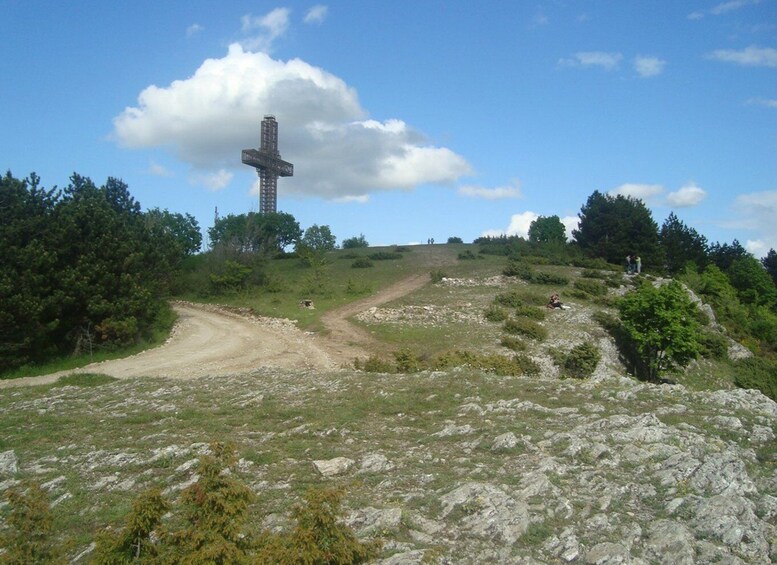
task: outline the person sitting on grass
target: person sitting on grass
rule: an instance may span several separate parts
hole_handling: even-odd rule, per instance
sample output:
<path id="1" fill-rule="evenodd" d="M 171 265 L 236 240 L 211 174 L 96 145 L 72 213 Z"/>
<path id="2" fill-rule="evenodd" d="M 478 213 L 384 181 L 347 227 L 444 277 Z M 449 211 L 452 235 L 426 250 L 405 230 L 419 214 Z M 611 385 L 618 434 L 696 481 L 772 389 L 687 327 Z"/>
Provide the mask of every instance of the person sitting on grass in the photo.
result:
<path id="1" fill-rule="evenodd" d="M 550 297 L 548 304 L 547 303 L 547 308 L 552 309 L 558 308 L 562 308 L 563 304 L 561 303 L 559 295 L 557 293 L 553 293 Z"/>

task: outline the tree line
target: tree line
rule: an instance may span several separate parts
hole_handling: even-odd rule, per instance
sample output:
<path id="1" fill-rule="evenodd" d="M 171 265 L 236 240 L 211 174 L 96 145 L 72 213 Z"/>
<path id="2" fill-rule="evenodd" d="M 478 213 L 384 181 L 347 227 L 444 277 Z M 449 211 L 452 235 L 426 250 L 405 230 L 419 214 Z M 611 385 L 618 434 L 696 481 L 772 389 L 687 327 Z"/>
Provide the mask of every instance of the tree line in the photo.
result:
<path id="1" fill-rule="evenodd" d="M 139 341 L 148 336 L 167 308 L 165 298 L 173 284 L 182 259 L 200 250 L 201 236 L 196 220 L 191 216 L 155 209 L 144 212 L 121 180 L 110 178 L 100 187 L 86 177 L 74 173 L 65 189 L 44 189 L 35 173 L 24 179 L 15 178 L 10 171 L 0 178 L 0 367 L 5 370 L 67 354 Z"/>

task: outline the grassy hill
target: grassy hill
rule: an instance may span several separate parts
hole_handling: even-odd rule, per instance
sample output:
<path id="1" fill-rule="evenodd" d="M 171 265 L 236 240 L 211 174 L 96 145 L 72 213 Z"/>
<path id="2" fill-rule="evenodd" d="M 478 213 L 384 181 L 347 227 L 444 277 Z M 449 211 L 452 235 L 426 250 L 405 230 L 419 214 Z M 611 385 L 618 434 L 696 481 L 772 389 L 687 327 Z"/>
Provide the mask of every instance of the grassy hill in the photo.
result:
<path id="1" fill-rule="evenodd" d="M 768 562 L 777 558 L 777 405 L 759 392 L 734 389 L 725 361 L 703 359 L 673 378 L 679 386 L 643 384 L 628 376 L 613 341 L 599 322 L 631 283 L 618 272 L 593 279 L 584 268 L 533 264 L 532 270 L 568 279 L 568 284 L 530 284 L 517 277 L 503 277 L 506 257 L 469 258 L 472 246 L 440 245 L 331 253 L 323 287 L 295 260 L 274 261 L 265 268 L 266 286 L 210 300 L 254 308 L 259 314 L 295 318 L 303 328 L 320 331 L 322 313 L 418 272 L 434 274 L 425 288 L 354 319 L 384 343 L 376 355 L 391 363 L 395 351 L 423 362 L 450 350 L 506 355 L 504 322 L 487 320 L 488 310 L 514 299 L 547 334 L 544 339 L 511 333 L 513 347 L 537 366 L 525 375 L 500 375 L 466 366 L 439 370 L 370 373 L 349 369 L 330 372 L 258 370 L 246 375 L 179 381 L 78 376 L 50 386 L 0 390 L 0 492 L 28 478 L 42 484 L 52 503 L 55 537 L 76 562 L 88 562 L 96 531 L 119 522 L 140 490 L 157 485 L 173 500 L 193 480 L 196 460 L 213 441 L 234 441 L 240 460 L 235 472 L 258 496 L 251 508 L 251 530 L 287 525 L 290 507 L 309 487 L 334 486 L 343 488 L 347 522 L 363 539 L 382 538 L 381 563 L 549 563 Z M 560 379 L 559 359 L 579 343 L 595 343 L 603 356 L 591 379 Z M 402 257 L 374 260 L 372 268 L 352 268 L 354 260 L 380 251 Z M 558 292 L 571 309 L 548 311 L 543 307 L 551 292 Z M 598 281 L 607 294 L 591 294 L 579 280 Z M 299 308 L 301 299 L 313 299 L 315 310 Z M 517 306 L 502 306 L 513 316 Z M 6 521 L 10 507 L 0 509 Z"/>

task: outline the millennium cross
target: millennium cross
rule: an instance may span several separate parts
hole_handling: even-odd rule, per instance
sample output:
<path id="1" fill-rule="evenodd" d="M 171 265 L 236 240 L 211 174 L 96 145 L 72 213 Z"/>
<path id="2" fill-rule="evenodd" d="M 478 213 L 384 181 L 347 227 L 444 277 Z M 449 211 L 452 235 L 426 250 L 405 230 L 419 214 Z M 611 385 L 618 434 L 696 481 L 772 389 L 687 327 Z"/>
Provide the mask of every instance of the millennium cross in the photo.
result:
<path id="1" fill-rule="evenodd" d="M 260 179 L 260 213 L 277 212 L 277 177 L 288 177 L 293 176 L 293 165 L 281 159 L 278 149 L 278 123 L 273 115 L 265 115 L 261 125 L 261 140 L 259 149 L 242 149 L 242 163 L 255 168 Z"/>

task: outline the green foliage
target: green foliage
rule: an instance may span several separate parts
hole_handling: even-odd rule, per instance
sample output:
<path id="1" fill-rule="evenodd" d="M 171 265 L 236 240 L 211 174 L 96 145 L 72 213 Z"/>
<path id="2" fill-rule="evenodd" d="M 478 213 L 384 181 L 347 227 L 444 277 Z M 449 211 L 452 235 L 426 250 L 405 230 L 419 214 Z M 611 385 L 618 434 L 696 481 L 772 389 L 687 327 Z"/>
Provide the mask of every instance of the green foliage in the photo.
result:
<path id="1" fill-rule="evenodd" d="M 103 347 L 132 344 L 150 334 L 164 305 L 164 296 L 169 290 L 185 252 L 184 246 L 178 244 L 173 233 L 156 220 L 165 215 L 157 212 L 144 215 L 123 181 L 111 178 L 100 188 L 87 178 L 74 173 L 68 186 L 63 191 L 42 189 L 36 174 L 25 180 L 16 179 L 9 173 L 0 178 L 0 363 L 5 369 L 41 362 L 56 356 Z"/>
<path id="2" fill-rule="evenodd" d="M 540 321 L 545 320 L 547 313 L 547 309 L 534 306 L 524 305 L 520 305 L 515 308 L 514 312 L 515 316 L 528 318 L 533 320 Z"/>
<path id="3" fill-rule="evenodd" d="M 402 259 L 403 257 L 402 253 L 398 252 L 379 251 L 371 254 L 368 257 L 372 260 L 376 261 L 389 260 L 395 260 Z"/>
<path id="4" fill-rule="evenodd" d="M 478 256 L 474 254 L 471 250 L 467 249 L 467 250 L 458 254 L 458 259 L 461 260 L 474 260 L 478 258 Z"/>
<path id="5" fill-rule="evenodd" d="M 505 332 L 512 334 L 522 335 L 538 341 L 544 341 L 547 337 L 547 331 L 544 327 L 527 318 L 521 317 L 519 318 L 511 318 L 505 321 L 503 328 Z"/>
<path id="6" fill-rule="evenodd" d="M 544 272 L 535 272 L 529 282 L 536 284 L 548 285 L 563 286 L 567 285 L 569 283 L 569 279 L 561 275 Z"/>
<path id="7" fill-rule="evenodd" d="M 590 343 L 584 343 L 573 347 L 565 357 L 562 368 L 564 375 L 575 378 L 587 378 L 592 375 L 601 359 L 601 354 L 598 348 L 594 345 Z"/>
<path id="8" fill-rule="evenodd" d="M 484 312 L 484 316 L 487 321 L 494 322 L 501 322 L 507 319 L 508 315 L 507 311 L 495 304 L 491 304 Z"/>
<path id="9" fill-rule="evenodd" d="M 501 338 L 500 344 L 504 347 L 513 351 L 519 352 L 527 350 L 527 345 L 525 341 L 511 336 L 506 335 Z"/>
<path id="10" fill-rule="evenodd" d="M 661 373 L 671 368 L 684 365 L 698 354 L 700 347 L 698 342 L 699 328 L 695 315 L 695 306 L 680 283 L 673 281 L 657 288 L 648 283 L 643 284 L 637 289 L 625 295 L 619 305 L 620 316 L 624 328 L 639 354 L 640 364 L 637 369 L 650 381 L 657 381 Z"/>
<path id="11" fill-rule="evenodd" d="M 717 331 L 705 329 L 700 332 L 699 336 L 700 352 L 702 357 L 720 360 L 724 360 L 728 358 L 728 349 L 729 343 L 727 338 Z"/>
<path id="12" fill-rule="evenodd" d="M 516 276 L 532 284 L 557 285 L 563 286 L 568 284 L 569 280 L 565 277 L 551 273 L 536 271 L 524 262 L 515 260 L 510 260 L 508 264 L 503 271 L 504 276 Z"/>
<path id="13" fill-rule="evenodd" d="M 765 269 L 772 279 L 773 283 L 777 286 L 777 253 L 772 247 L 767 254 L 761 261 Z"/>
<path id="14" fill-rule="evenodd" d="M 330 226 L 325 225 L 319 226 L 315 224 L 305 230 L 300 243 L 310 249 L 317 252 L 334 250 L 336 247 L 336 238 L 331 232 Z"/>
<path id="15" fill-rule="evenodd" d="M 171 505 L 162 495 L 161 491 L 157 488 L 152 488 L 140 494 L 133 503 L 131 513 L 127 516 L 125 525 L 119 530 L 105 530 L 97 535 L 95 551 L 92 557 L 92 563 L 96 565 L 113 565 L 150 562 L 158 556 L 159 546 L 152 541 L 152 536 L 161 524 L 162 518 L 170 509 Z"/>
<path id="16" fill-rule="evenodd" d="M 580 219 L 578 229 L 573 230 L 574 239 L 580 248 L 590 257 L 602 258 L 612 264 L 622 264 L 627 256 L 633 253 L 639 253 L 645 266 L 660 266 L 664 263 L 663 252 L 659 245 L 658 227 L 649 210 L 641 200 L 621 195 L 613 196 L 596 191 L 591 194 L 578 215 Z"/>
<path id="17" fill-rule="evenodd" d="M 154 208 L 148 211 L 145 215 L 146 224 L 149 230 L 159 230 L 169 237 L 180 250 L 181 254 L 187 256 L 192 255 L 200 251 L 202 240 L 202 235 L 197 220 L 189 214 L 172 213 L 165 209 Z"/>
<path id="18" fill-rule="evenodd" d="M 736 290 L 740 301 L 746 304 L 753 304 L 759 306 L 773 307 L 777 301 L 777 289 L 771 277 L 760 262 L 753 257 L 748 255 L 734 260 L 728 270 L 727 274 L 731 284 Z"/>
<path id="19" fill-rule="evenodd" d="M 315 490 L 311 489 L 306 493 L 304 504 L 298 505 L 292 510 L 292 516 L 296 522 L 295 528 L 289 533 L 265 535 L 255 556 L 255 563 L 272 563 L 280 565 L 353 565 L 364 563 L 378 556 L 382 543 L 377 540 L 365 543 L 359 541 L 351 529 L 341 522 L 341 506 L 342 490 Z"/>
<path id="20" fill-rule="evenodd" d="M 497 294 L 494 299 L 494 303 L 500 305 L 508 307 L 517 307 L 526 305 L 526 300 L 523 294 L 517 291 L 513 290 L 503 293 Z"/>
<path id="21" fill-rule="evenodd" d="M 6 529 L 0 535 L 0 547 L 5 548 L 5 553 L 0 554 L 0 561 L 5 564 L 16 565 L 66 563 L 57 547 L 51 539 L 53 522 L 47 495 L 37 484 L 30 483 L 10 488 L 5 493 L 11 509 L 6 520 Z"/>
<path id="22" fill-rule="evenodd" d="M 356 369 L 374 373 L 411 373 L 426 370 L 445 370 L 457 367 L 466 367 L 504 376 L 513 375 L 527 375 L 538 374 L 540 369 L 536 363 L 525 355 L 516 355 L 509 357 L 500 355 L 484 354 L 455 350 L 442 353 L 430 360 L 422 358 L 416 354 L 407 350 L 403 350 L 394 353 L 395 363 L 386 361 L 374 356 L 366 360 L 357 360 L 354 364 Z M 521 349 L 516 344 L 515 350 Z"/>
<path id="23" fill-rule="evenodd" d="M 403 349 L 394 353 L 396 371 L 402 373 L 414 373 L 423 370 L 423 365 L 422 361 L 418 355 L 408 349 Z"/>
<path id="24" fill-rule="evenodd" d="M 530 224 L 528 234 L 530 242 L 537 243 L 555 243 L 562 244 L 566 242 L 566 229 L 557 214 L 550 217 L 540 216 Z"/>
<path id="25" fill-rule="evenodd" d="M 358 235 L 350 238 L 344 239 L 341 245 L 342 249 L 349 249 L 366 248 L 370 246 L 363 234 Z"/>
<path id="26" fill-rule="evenodd" d="M 380 357 L 375 355 L 372 355 L 366 359 L 354 359 L 354 366 L 355 369 L 370 373 L 396 373 L 397 371 L 395 364 Z"/>
<path id="27" fill-rule="evenodd" d="M 463 244 L 463 242 L 462 238 L 456 236 L 452 236 L 447 239 L 447 243 L 450 244 Z"/>
<path id="28" fill-rule="evenodd" d="M 575 280 L 573 284 L 574 288 L 594 297 L 599 297 L 606 296 L 608 292 L 608 288 L 602 282 L 595 280 L 583 278 Z"/>
<path id="29" fill-rule="evenodd" d="M 678 273 L 685 269 L 686 265 L 690 262 L 702 269 L 708 261 L 707 252 L 708 246 L 706 238 L 702 236 L 694 229 L 687 226 L 672 212 L 667 218 L 661 228 L 659 236 L 660 243 L 665 255 L 666 265 L 668 272 L 673 275 Z"/>
<path id="30" fill-rule="evenodd" d="M 736 260 L 745 258 L 751 256 L 736 238 L 731 244 L 723 244 L 717 243 L 710 245 L 708 253 L 709 259 L 721 270 L 726 272 Z"/>
<path id="31" fill-rule="evenodd" d="M 445 278 L 447 278 L 447 273 L 440 269 L 436 269 L 430 272 L 430 279 L 433 284 L 437 284 L 441 282 Z"/>
<path id="32" fill-rule="evenodd" d="M 777 402 L 777 361 L 768 358 L 758 357 L 752 357 L 746 359 L 740 360 L 732 364 L 734 381 L 737 386 L 743 388 L 760 390 L 764 394 Z"/>
<path id="33" fill-rule="evenodd" d="M 302 234 L 299 224 L 291 214 L 275 212 L 271 213 L 260 213 L 250 212 L 246 214 L 230 215 L 223 218 L 216 218 L 214 224 L 208 231 L 211 247 L 215 248 L 220 247 L 228 250 L 228 255 L 250 253 L 267 255 L 281 250 L 298 240 Z"/>
<path id="34" fill-rule="evenodd" d="M 366 257 L 360 257 L 355 260 L 351 265 L 352 268 L 371 268 L 375 266 L 372 260 Z"/>
<path id="35" fill-rule="evenodd" d="M 223 265 L 220 273 L 210 273 L 210 285 L 213 292 L 218 294 L 238 291 L 246 287 L 248 279 L 252 272 L 251 268 L 236 261 L 226 260 Z"/>

